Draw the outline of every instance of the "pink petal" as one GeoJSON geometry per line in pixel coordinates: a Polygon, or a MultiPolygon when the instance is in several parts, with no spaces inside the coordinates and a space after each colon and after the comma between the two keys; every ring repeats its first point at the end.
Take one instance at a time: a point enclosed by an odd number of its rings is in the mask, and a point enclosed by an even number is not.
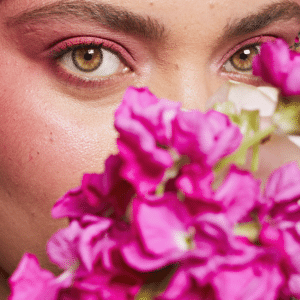
{"type": "Polygon", "coordinates": [[[37,260],[35,256],[27,253],[23,257],[18,266],[18,267],[10,278],[9,282],[12,292],[8,300],[42,300],[57,300],[57,297],[60,290],[67,287],[71,284],[70,278],[66,278],[60,281],[55,279],[54,275],[50,272],[46,270],[41,269],[37,260]]]}
{"type": "Polygon", "coordinates": [[[289,201],[300,197],[300,171],[296,163],[292,162],[283,166],[278,169],[270,176],[265,189],[265,196],[271,200],[271,199],[276,202],[289,201]]]}
{"type": "Polygon", "coordinates": [[[218,299],[223,300],[233,299],[262,300],[272,300],[277,299],[279,290],[283,283],[284,277],[278,266],[259,265],[259,263],[255,263],[251,265],[246,266],[241,269],[230,269],[218,272],[218,273],[213,280],[213,284],[216,289],[218,299]]]}
{"type": "Polygon", "coordinates": [[[242,218],[248,214],[259,202],[260,194],[260,182],[253,177],[251,173],[244,171],[240,170],[233,166],[230,170],[226,178],[221,186],[217,191],[215,195],[215,200],[219,202],[223,205],[225,213],[232,224],[234,224],[242,220],[242,218]]]}
{"type": "Polygon", "coordinates": [[[149,205],[145,203],[140,203],[136,212],[136,220],[137,226],[141,235],[141,239],[147,252],[152,255],[165,255],[173,251],[180,251],[179,247],[176,241],[176,234],[185,233],[187,230],[187,223],[189,219],[188,215],[183,206],[176,197],[171,197],[167,202],[160,205],[149,205]]]}

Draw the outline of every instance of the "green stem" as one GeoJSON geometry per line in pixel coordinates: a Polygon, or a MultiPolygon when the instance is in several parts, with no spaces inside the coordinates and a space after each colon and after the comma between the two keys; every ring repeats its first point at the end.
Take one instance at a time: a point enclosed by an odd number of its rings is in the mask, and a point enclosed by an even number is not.
{"type": "MultiPolygon", "coordinates": [[[[222,160],[216,165],[215,170],[218,174],[220,172],[229,165],[234,162],[240,161],[239,162],[243,161],[247,151],[249,148],[260,144],[261,141],[272,133],[273,133],[276,128],[275,126],[270,126],[270,127],[262,131],[260,131],[254,134],[250,137],[247,137],[242,143],[240,147],[236,152],[231,155],[226,157],[222,160]]],[[[258,166],[258,154],[256,149],[253,150],[257,152],[255,152],[254,155],[254,167],[258,166]]]]}
{"type": "Polygon", "coordinates": [[[256,172],[258,170],[259,164],[259,158],[260,146],[261,145],[257,144],[253,146],[253,152],[252,157],[251,170],[252,172],[256,172]]]}

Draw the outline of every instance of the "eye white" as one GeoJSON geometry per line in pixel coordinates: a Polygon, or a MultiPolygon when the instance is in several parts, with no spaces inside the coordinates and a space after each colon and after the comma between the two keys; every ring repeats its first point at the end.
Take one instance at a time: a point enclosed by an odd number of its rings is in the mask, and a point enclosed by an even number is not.
{"type": "MultiPolygon", "coordinates": [[[[59,60],[60,65],[68,72],[73,74],[75,76],[83,78],[87,80],[98,80],[102,78],[108,77],[113,75],[119,71],[121,65],[123,65],[120,59],[117,54],[113,53],[113,52],[103,48],[99,48],[102,53],[102,61],[98,68],[91,72],[85,72],[79,69],[76,65],[73,60],[73,51],[76,51],[76,49],[68,52],[61,56],[59,60]]],[[[120,72],[125,72],[129,70],[129,67],[124,67],[120,72]]]]}

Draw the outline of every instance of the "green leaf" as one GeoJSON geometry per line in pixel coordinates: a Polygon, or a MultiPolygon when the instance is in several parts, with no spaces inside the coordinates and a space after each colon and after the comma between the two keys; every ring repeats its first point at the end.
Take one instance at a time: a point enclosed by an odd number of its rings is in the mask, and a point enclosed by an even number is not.
{"type": "Polygon", "coordinates": [[[166,268],[153,272],[152,272],[147,281],[141,288],[139,292],[135,297],[134,299],[137,300],[153,300],[157,296],[165,291],[172,277],[177,270],[179,266],[179,264],[176,264],[168,266],[166,268]]]}
{"type": "Polygon", "coordinates": [[[281,132],[290,135],[300,135],[300,96],[286,97],[280,96],[275,112],[272,119],[275,124],[277,125],[281,132]]]}
{"type": "Polygon", "coordinates": [[[251,221],[249,222],[243,223],[239,223],[235,225],[234,230],[234,234],[237,236],[241,236],[246,237],[253,243],[257,242],[258,240],[261,228],[259,222],[255,221],[251,221]]]}

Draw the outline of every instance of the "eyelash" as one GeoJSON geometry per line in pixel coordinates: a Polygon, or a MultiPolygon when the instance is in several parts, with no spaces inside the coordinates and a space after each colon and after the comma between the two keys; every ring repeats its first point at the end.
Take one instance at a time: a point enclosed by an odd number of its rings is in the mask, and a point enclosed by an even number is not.
{"type": "MultiPolygon", "coordinates": [[[[94,88],[114,83],[118,83],[120,80],[124,81],[124,76],[131,75],[134,73],[135,65],[134,59],[132,57],[126,49],[120,45],[114,42],[107,40],[97,39],[89,37],[85,37],[81,38],[75,38],[64,41],[56,45],[50,50],[49,55],[52,61],[55,60],[53,65],[55,73],[65,81],[70,84],[80,87],[85,87],[94,88]],[[64,56],[72,52],[77,49],[86,48],[92,48],[99,49],[104,51],[108,51],[118,57],[120,61],[129,70],[123,73],[119,72],[106,77],[94,79],[86,77],[84,78],[79,75],[74,75],[65,68],[61,66],[61,61],[64,56]]],[[[79,68],[77,72],[80,72],[79,68]]]]}

